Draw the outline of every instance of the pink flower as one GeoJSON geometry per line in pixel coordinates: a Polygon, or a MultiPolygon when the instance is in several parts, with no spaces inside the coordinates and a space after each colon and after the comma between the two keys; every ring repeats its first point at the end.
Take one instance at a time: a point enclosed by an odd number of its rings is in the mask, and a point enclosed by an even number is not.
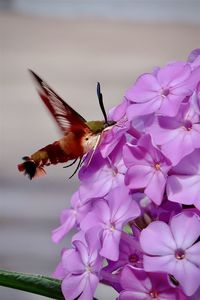
{"type": "Polygon", "coordinates": [[[119,247],[119,257],[117,261],[108,261],[108,266],[103,269],[107,271],[112,272],[117,270],[120,268],[124,267],[125,265],[129,265],[133,266],[137,268],[142,268],[143,264],[143,254],[139,242],[135,237],[124,232],[122,232],[119,247]]]}
{"type": "Polygon", "coordinates": [[[134,104],[130,105],[127,110],[128,119],[130,120],[134,117],[139,115],[143,115],[150,114],[155,112],[163,115],[170,116],[175,116],[179,109],[181,103],[186,96],[190,96],[198,81],[199,77],[200,70],[197,72],[193,72],[190,63],[176,62],[167,65],[159,70],[153,74],[147,73],[140,76],[134,85],[127,91],[125,96],[128,100],[133,102],[134,104]]]}
{"type": "Polygon", "coordinates": [[[159,116],[154,124],[148,130],[151,135],[153,135],[153,140],[157,145],[161,145],[161,150],[164,155],[175,165],[185,156],[190,153],[195,149],[200,147],[200,115],[195,112],[193,105],[191,101],[187,103],[181,104],[178,114],[174,117],[159,116]]]}
{"type": "Polygon", "coordinates": [[[120,280],[123,290],[120,294],[118,300],[153,300],[151,299],[163,300],[167,299],[172,300],[187,300],[184,296],[178,299],[178,290],[170,286],[166,275],[158,273],[157,274],[147,273],[142,270],[133,269],[133,268],[126,266],[123,270],[121,276],[121,280],[120,280]]]}
{"type": "Polygon", "coordinates": [[[112,153],[112,152],[116,147],[120,147],[120,144],[124,144],[126,141],[126,133],[128,130],[130,125],[127,118],[126,113],[127,108],[129,104],[130,103],[126,100],[125,99],[122,103],[112,109],[109,113],[109,119],[110,119],[117,122],[114,127],[110,129],[112,130],[107,131],[103,134],[103,138],[101,140],[100,147],[100,151],[103,157],[105,158],[112,153]]]}
{"type": "Polygon", "coordinates": [[[198,49],[194,49],[189,55],[188,58],[188,62],[191,63],[192,68],[194,68],[194,69],[198,67],[199,65],[200,67],[200,48],[196,48],[198,49]]]}
{"type": "Polygon", "coordinates": [[[79,224],[81,218],[85,216],[85,214],[89,211],[91,203],[82,203],[79,197],[79,191],[75,192],[71,199],[71,208],[65,209],[62,212],[60,218],[61,225],[57,228],[52,231],[52,238],[53,242],[57,243],[61,241],[66,234],[76,225],[79,224]]]}
{"type": "Polygon", "coordinates": [[[99,274],[102,264],[102,260],[99,255],[99,243],[97,235],[96,237],[96,233],[93,229],[88,231],[82,239],[83,240],[75,240],[73,243],[74,248],[65,251],[62,256],[62,267],[65,273],[65,277],[62,282],[62,291],[65,299],[69,300],[73,300],[80,295],[79,300],[92,300],[96,288],[99,281],[99,274]]]}
{"type": "Polygon", "coordinates": [[[163,67],[156,67],[152,73],[143,74],[127,92],[121,103],[109,111],[108,119],[116,122],[112,128],[109,127],[101,133],[99,144],[93,153],[92,160],[89,152],[79,173],[80,187],[71,199],[71,207],[63,210],[60,220],[61,225],[53,231],[52,238],[54,242],[59,242],[72,228],[76,231],[72,237],[72,248],[62,250],[61,259],[53,275],[62,280],[62,290],[66,300],[77,298],[81,300],[90,300],[93,296],[98,283],[100,282],[113,288],[120,294],[118,300],[156,299],[163,300],[176,300],[199,299],[200,291],[200,133],[200,49],[194,49],[190,55],[187,62],[172,62],[163,67]]]}
{"type": "Polygon", "coordinates": [[[176,202],[188,205],[194,204],[200,210],[200,199],[199,195],[200,187],[200,149],[198,149],[193,152],[181,160],[179,164],[171,170],[172,175],[168,177],[167,186],[167,196],[170,201],[176,202]]]}
{"type": "Polygon", "coordinates": [[[129,144],[124,147],[124,152],[123,154],[125,163],[128,168],[127,172],[125,176],[125,184],[131,189],[144,188],[144,193],[154,202],[158,205],[162,202],[164,192],[167,178],[167,174],[171,166],[170,161],[157,149],[152,145],[150,135],[145,135],[140,138],[137,145],[133,145],[129,144]]]}
{"type": "Polygon", "coordinates": [[[86,232],[89,228],[96,227],[100,232],[101,239],[102,243],[102,247],[100,251],[100,255],[111,260],[117,260],[119,256],[119,244],[123,227],[129,220],[132,220],[140,215],[140,211],[139,207],[129,194],[128,188],[122,187],[124,188],[117,187],[110,192],[105,198],[105,200],[97,200],[93,208],[92,212],[88,213],[85,218],[81,223],[81,229],[86,232]]]}
{"type": "Polygon", "coordinates": [[[186,295],[190,296],[194,294],[200,285],[200,242],[196,242],[200,234],[200,219],[198,215],[187,212],[181,213],[173,217],[169,225],[161,221],[152,222],[148,227],[141,232],[140,241],[142,249],[145,253],[144,258],[144,270],[150,272],[162,272],[173,275],[180,284],[186,295]]]}
{"type": "Polygon", "coordinates": [[[118,144],[118,146],[107,158],[103,158],[99,151],[94,156],[89,166],[82,167],[79,173],[80,180],[83,182],[79,190],[81,201],[87,201],[90,199],[102,197],[106,195],[110,191],[116,187],[124,185],[124,175],[126,171],[126,167],[122,158],[121,152],[124,144],[118,144]]]}

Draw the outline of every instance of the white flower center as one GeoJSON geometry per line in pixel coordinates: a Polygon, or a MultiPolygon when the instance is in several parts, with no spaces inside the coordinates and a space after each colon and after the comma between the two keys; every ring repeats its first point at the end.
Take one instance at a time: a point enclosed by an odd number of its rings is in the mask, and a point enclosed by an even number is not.
{"type": "Polygon", "coordinates": [[[86,273],[92,273],[92,268],[89,263],[86,267],[86,273]]]}

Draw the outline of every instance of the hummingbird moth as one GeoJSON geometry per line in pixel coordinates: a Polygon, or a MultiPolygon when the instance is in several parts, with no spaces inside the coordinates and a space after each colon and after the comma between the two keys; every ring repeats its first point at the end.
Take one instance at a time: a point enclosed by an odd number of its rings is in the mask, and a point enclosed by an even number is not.
{"type": "Polygon", "coordinates": [[[18,170],[29,176],[30,179],[40,176],[42,176],[46,173],[44,167],[52,164],[65,163],[71,160],[74,160],[69,166],[73,165],[79,158],[79,163],[75,171],[71,177],[73,176],[80,166],[83,156],[91,150],[95,151],[102,137],[102,133],[111,128],[116,123],[113,121],[108,121],[103,103],[103,98],[99,83],[97,83],[97,94],[102,112],[104,117],[104,121],[91,121],[87,122],[84,118],[71,107],[57,94],[52,90],[48,84],[32,71],[30,69],[30,72],[36,82],[39,95],[41,99],[52,115],[62,132],[63,136],[62,138],[40,149],[31,155],[23,157],[24,162],[18,165],[18,170]]]}

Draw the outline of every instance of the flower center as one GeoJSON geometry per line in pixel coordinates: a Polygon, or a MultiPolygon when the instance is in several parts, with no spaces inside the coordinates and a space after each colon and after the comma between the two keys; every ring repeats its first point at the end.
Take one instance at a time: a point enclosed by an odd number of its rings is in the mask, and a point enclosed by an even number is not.
{"type": "Polygon", "coordinates": [[[157,171],[161,169],[160,163],[156,163],[155,162],[154,167],[157,171]]]}
{"type": "Polygon", "coordinates": [[[192,129],[192,122],[188,120],[185,120],[184,124],[183,125],[186,130],[189,131],[192,129]]]}
{"type": "Polygon", "coordinates": [[[178,249],[175,251],[175,255],[176,259],[181,260],[185,258],[185,251],[182,249],[178,249]]]}
{"type": "Polygon", "coordinates": [[[108,229],[112,232],[116,231],[115,230],[115,224],[114,223],[110,223],[108,226],[108,229]]]}
{"type": "Polygon", "coordinates": [[[138,262],[139,258],[137,254],[131,254],[129,257],[129,262],[133,264],[136,264],[134,263],[138,262]]]}
{"type": "Polygon", "coordinates": [[[113,176],[116,176],[118,174],[118,170],[117,167],[113,166],[112,167],[112,172],[113,176]]]}
{"type": "Polygon", "coordinates": [[[151,290],[149,294],[152,299],[157,299],[158,295],[158,292],[156,290],[152,290],[152,292],[151,290]]]}
{"type": "Polygon", "coordinates": [[[86,267],[86,273],[92,273],[92,268],[89,263],[86,267]]]}
{"type": "Polygon", "coordinates": [[[170,92],[171,91],[167,88],[163,88],[161,92],[161,96],[164,98],[168,96],[170,92]]]}

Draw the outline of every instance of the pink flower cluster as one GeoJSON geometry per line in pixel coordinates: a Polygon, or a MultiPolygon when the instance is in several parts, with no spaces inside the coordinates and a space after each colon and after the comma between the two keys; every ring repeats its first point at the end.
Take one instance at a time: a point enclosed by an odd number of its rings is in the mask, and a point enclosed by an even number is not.
{"type": "Polygon", "coordinates": [[[80,186],[77,192],[72,196],[71,207],[64,210],[61,215],[61,226],[54,230],[52,235],[53,241],[57,243],[68,234],[72,228],[76,228],[76,233],[73,237],[71,247],[63,250],[60,263],[55,272],[55,277],[62,279],[62,289],[64,296],[67,300],[72,300],[77,297],[81,300],[89,300],[93,298],[97,286],[100,282],[109,285],[119,293],[118,300],[156,299],[163,300],[171,300],[200,299],[200,139],[200,49],[196,49],[190,54],[187,62],[173,62],[140,76],[128,90],[121,104],[110,111],[109,118],[116,121],[116,125],[109,131],[105,132],[101,143],[94,155],[89,165],[85,164],[79,172],[80,186]]]}

